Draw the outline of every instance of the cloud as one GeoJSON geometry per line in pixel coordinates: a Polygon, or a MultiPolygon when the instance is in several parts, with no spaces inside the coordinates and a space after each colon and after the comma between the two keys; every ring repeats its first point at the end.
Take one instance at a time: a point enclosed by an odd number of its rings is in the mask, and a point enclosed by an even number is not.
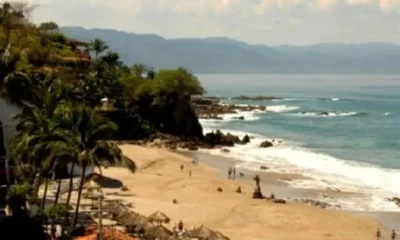
{"type": "Polygon", "coordinates": [[[400,9],[400,1],[398,0],[379,0],[379,6],[382,11],[386,13],[391,13],[395,11],[399,11],[400,9]]]}
{"type": "MultiPolygon", "coordinates": [[[[39,5],[33,14],[33,21],[38,22],[53,20],[63,26],[70,25],[78,25],[90,28],[111,28],[130,32],[147,33],[155,33],[169,38],[190,37],[226,36],[256,43],[279,44],[304,44],[314,42],[327,42],[342,41],[346,42],[379,41],[399,42],[400,30],[397,23],[400,22],[400,0],[29,0],[28,3],[39,5]]],[[[22,0],[10,0],[18,3],[22,0]]]]}

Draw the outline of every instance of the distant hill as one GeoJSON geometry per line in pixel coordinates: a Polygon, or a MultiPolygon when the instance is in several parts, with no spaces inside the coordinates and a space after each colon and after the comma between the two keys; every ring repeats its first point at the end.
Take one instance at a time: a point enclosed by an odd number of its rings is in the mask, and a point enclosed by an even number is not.
{"type": "Polygon", "coordinates": [[[182,66],[187,68],[196,73],[348,73],[371,74],[395,74],[400,73],[400,45],[381,43],[353,44],[335,44],[325,43],[307,46],[287,46],[271,47],[264,45],[253,45],[243,42],[223,37],[213,37],[202,39],[166,39],[157,35],[128,33],[115,30],[103,29],[87,29],[80,27],[63,27],[62,30],[66,35],[76,39],[88,41],[98,37],[105,40],[113,50],[119,52],[127,64],[141,63],[158,68],[171,68],[182,66]]]}

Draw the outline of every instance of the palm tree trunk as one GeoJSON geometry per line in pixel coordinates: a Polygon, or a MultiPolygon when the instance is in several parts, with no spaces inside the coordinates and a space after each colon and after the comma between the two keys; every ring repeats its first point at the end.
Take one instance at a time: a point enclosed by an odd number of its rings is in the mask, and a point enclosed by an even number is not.
{"type": "Polygon", "coordinates": [[[45,206],[46,202],[44,201],[46,201],[48,186],[48,178],[46,178],[45,183],[45,187],[42,200],[41,212],[43,213],[45,206]]]}
{"type": "Polygon", "coordinates": [[[57,188],[55,198],[54,205],[55,207],[58,203],[60,193],[61,187],[62,182],[60,178],[57,182],[58,182],[57,184],[57,188]]]}
{"type": "MultiPolygon", "coordinates": [[[[62,182],[60,178],[57,182],[57,189],[54,202],[54,206],[56,206],[58,202],[59,197],[61,188],[61,184],[62,182]]],[[[55,227],[55,220],[53,217],[51,227],[51,233],[52,237],[56,238],[55,237],[56,230],[55,227]]]]}
{"type": "Polygon", "coordinates": [[[66,206],[68,209],[70,202],[71,194],[73,190],[73,174],[75,166],[75,162],[72,162],[71,170],[70,174],[69,189],[67,198],[66,202],[66,206]]]}
{"type": "Polygon", "coordinates": [[[36,184],[36,189],[35,192],[36,190],[36,195],[38,195],[39,190],[41,181],[42,179],[42,171],[40,171],[39,174],[38,178],[38,182],[36,184]]]}
{"type": "Polygon", "coordinates": [[[85,176],[86,166],[83,166],[82,172],[81,179],[78,192],[77,205],[75,211],[74,219],[73,224],[72,226],[75,227],[77,223],[79,210],[80,203],[82,190],[83,188],[84,180],[85,176]]]}

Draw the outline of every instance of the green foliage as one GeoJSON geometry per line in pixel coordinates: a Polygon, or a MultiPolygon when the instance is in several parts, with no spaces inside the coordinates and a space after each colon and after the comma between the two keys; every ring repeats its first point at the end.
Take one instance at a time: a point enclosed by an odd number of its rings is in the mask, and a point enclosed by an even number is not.
{"type": "Polygon", "coordinates": [[[55,31],[59,29],[58,25],[54,22],[50,21],[51,22],[45,22],[40,24],[38,28],[39,30],[44,31],[55,31]]]}
{"type": "Polygon", "coordinates": [[[62,219],[62,218],[67,216],[68,215],[68,211],[66,206],[65,205],[57,204],[59,205],[52,206],[47,209],[46,208],[45,215],[49,218],[51,218],[57,220],[62,219]]]}

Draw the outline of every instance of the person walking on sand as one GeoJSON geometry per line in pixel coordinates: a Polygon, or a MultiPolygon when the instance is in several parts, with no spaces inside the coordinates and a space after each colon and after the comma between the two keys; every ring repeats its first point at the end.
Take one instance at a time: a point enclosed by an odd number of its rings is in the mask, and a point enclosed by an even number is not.
{"type": "Polygon", "coordinates": [[[393,228],[391,236],[391,240],[395,240],[397,235],[394,229],[393,228]]]}
{"type": "Polygon", "coordinates": [[[254,177],[255,183],[256,181],[256,186],[259,187],[260,181],[259,175],[257,175],[254,177]]]}
{"type": "Polygon", "coordinates": [[[183,226],[184,228],[183,222],[180,220],[178,224],[178,229],[181,233],[183,230],[183,226]]]}
{"type": "Polygon", "coordinates": [[[228,173],[228,179],[231,179],[232,172],[232,168],[230,167],[229,166],[228,173]]]}
{"type": "Polygon", "coordinates": [[[381,240],[382,238],[381,233],[379,228],[378,227],[376,234],[376,238],[377,240],[381,240]]]}
{"type": "Polygon", "coordinates": [[[180,166],[180,167],[182,173],[184,169],[184,165],[182,163],[180,166]]]}
{"type": "Polygon", "coordinates": [[[236,176],[236,167],[235,166],[233,167],[232,176],[233,180],[235,180],[236,176]]]}

